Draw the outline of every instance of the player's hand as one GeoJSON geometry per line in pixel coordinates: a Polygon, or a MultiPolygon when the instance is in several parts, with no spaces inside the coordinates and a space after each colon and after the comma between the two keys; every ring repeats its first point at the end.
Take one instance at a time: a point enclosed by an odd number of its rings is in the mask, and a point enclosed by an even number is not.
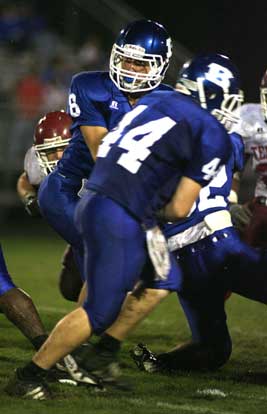
{"type": "Polygon", "coordinates": [[[158,278],[164,280],[166,279],[169,272],[171,266],[170,263],[170,256],[166,239],[162,232],[158,226],[154,226],[154,227],[146,231],[146,238],[148,250],[149,255],[152,262],[158,278]]]}
{"type": "Polygon", "coordinates": [[[26,212],[31,216],[34,217],[40,217],[41,215],[37,199],[37,196],[29,195],[31,196],[26,197],[24,203],[26,212]]]}
{"type": "Polygon", "coordinates": [[[238,230],[243,231],[244,229],[249,223],[252,216],[252,212],[251,211],[247,205],[235,204],[231,204],[230,207],[230,212],[233,224],[238,230]]]}

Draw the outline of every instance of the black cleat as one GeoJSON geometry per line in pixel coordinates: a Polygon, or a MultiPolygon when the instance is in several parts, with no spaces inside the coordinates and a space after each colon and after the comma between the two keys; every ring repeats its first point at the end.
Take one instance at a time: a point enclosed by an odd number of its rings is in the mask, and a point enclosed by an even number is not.
{"type": "Polygon", "coordinates": [[[140,343],[140,344],[136,345],[132,351],[130,351],[130,354],[133,360],[137,366],[141,371],[145,371],[151,373],[155,372],[159,370],[159,365],[157,356],[153,353],[144,345],[140,343]]]}
{"type": "Polygon", "coordinates": [[[119,363],[117,359],[117,353],[111,352],[107,350],[100,349],[92,343],[86,343],[75,350],[71,355],[67,355],[64,359],[64,365],[68,370],[72,377],[74,379],[83,384],[96,387],[103,391],[105,386],[109,386],[128,391],[133,387],[125,380],[127,379],[121,377],[121,371],[119,363]]]}
{"type": "Polygon", "coordinates": [[[95,387],[101,390],[104,388],[102,379],[98,376],[97,375],[90,372],[85,369],[78,364],[76,359],[73,355],[69,354],[64,359],[64,364],[66,367],[68,372],[74,381],[75,381],[79,384],[85,385],[91,387],[95,387]]]}
{"type": "Polygon", "coordinates": [[[64,384],[72,386],[77,386],[80,384],[75,380],[74,380],[67,370],[67,368],[64,369],[66,370],[60,369],[59,369],[57,365],[56,366],[50,369],[47,374],[45,378],[45,379],[48,383],[52,382],[59,382],[60,384],[64,384]]]}
{"type": "Polygon", "coordinates": [[[100,349],[92,343],[87,343],[82,345],[64,359],[65,366],[67,365],[69,370],[69,362],[74,365],[76,370],[81,369],[85,371],[94,377],[101,378],[101,381],[105,383],[112,383],[116,382],[118,377],[122,374],[117,359],[117,354],[106,350],[100,349]]]}
{"type": "Polygon", "coordinates": [[[15,372],[14,376],[5,387],[5,392],[9,395],[13,397],[18,397],[26,399],[37,400],[47,400],[52,399],[52,395],[47,384],[46,384],[44,380],[37,376],[36,379],[26,379],[20,378],[19,371],[18,368],[15,372]]]}

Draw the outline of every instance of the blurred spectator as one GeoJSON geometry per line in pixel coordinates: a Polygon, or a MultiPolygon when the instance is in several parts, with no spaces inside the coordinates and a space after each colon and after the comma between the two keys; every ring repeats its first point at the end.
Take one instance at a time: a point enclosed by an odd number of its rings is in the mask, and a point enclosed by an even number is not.
{"type": "Polygon", "coordinates": [[[0,63],[1,67],[0,88],[0,148],[0,172],[2,188],[15,190],[15,184],[17,176],[22,167],[25,152],[31,144],[34,125],[42,113],[58,110],[66,109],[68,90],[73,74],[85,70],[106,70],[109,58],[103,45],[104,41],[101,34],[90,33],[82,44],[74,45],[68,43],[57,27],[49,27],[43,17],[36,12],[33,1],[27,0],[0,0],[0,63]]]}
{"type": "Polygon", "coordinates": [[[76,63],[75,63],[77,59],[73,56],[70,49],[67,54],[61,54],[53,58],[47,65],[42,73],[42,77],[46,85],[45,91],[43,112],[49,112],[51,111],[65,109],[67,104],[68,90],[69,85],[73,74],[77,69],[76,63]]]}
{"type": "Polygon", "coordinates": [[[65,109],[67,105],[67,99],[68,95],[66,87],[60,82],[56,79],[51,79],[46,85],[44,91],[43,108],[43,112],[52,112],[52,111],[65,109]]]}
{"type": "Polygon", "coordinates": [[[0,13],[0,41],[1,43],[18,51],[21,51],[29,46],[29,42],[31,42],[33,37],[39,32],[44,29],[45,25],[44,19],[41,16],[37,15],[31,5],[25,2],[13,2],[7,1],[2,7],[0,13]]]}
{"type": "Polygon", "coordinates": [[[106,54],[104,52],[103,45],[101,44],[101,40],[99,36],[95,34],[90,34],[80,48],[78,52],[78,60],[82,70],[88,71],[89,70],[102,70],[106,69],[106,65],[108,61],[106,54]]]}
{"type": "Polygon", "coordinates": [[[8,168],[12,165],[14,171],[21,169],[25,153],[32,143],[32,136],[34,127],[36,123],[43,111],[44,98],[45,90],[45,86],[38,72],[38,66],[35,60],[32,58],[28,71],[17,83],[14,89],[14,104],[13,113],[14,121],[8,137],[8,146],[5,161],[8,168]]]}

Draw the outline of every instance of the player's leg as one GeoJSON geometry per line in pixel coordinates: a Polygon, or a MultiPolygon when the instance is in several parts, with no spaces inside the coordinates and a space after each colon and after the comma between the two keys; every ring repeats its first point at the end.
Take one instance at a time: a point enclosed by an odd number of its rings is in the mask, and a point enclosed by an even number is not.
{"type": "Polygon", "coordinates": [[[74,214],[76,206],[79,200],[77,194],[80,184],[80,180],[74,180],[65,178],[55,171],[47,176],[43,181],[39,189],[38,198],[40,209],[42,214],[51,226],[71,247],[67,248],[63,260],[63,266],[61,271],[59,284],[61,292],[66,299],[77,301],[80,290],[83,284],[84,275],[83,266],[83,243],[74,222],[74,214]]]}
{"type": "Polygon", "coordinates": [[[160,366],[169,371],[174,371],[182,369],[189,370],[212,370],[217,369],[226,363],[230,357],[232,348],[231,341],[226,322],[226,316],[224,310],[224,293],[214,293],[212,299],[209,294],[201,297],[192,297],[180,296],[180,301],[191,329],[192,335],[192,339],[187,343],[179,345],[172,351],[158,355],[158,362],[160,366]]]}
{"type": "Polygon", "coordinates": [[[254,248],[239,240],[235,243],[240,253],[236,256],[237,260],[231,262],[228,272],[231,272],[231,280],[232,284],[231,289],[233,292],[245,297],[267,305],[267,250],[265,249],[254,248]]]}
{"type": "MultiPolygon", "coordinates": [[[[107,200],[103,209],[98,204],[97,215],[95,222],[96,230],[90,229],[91,225],[90,221],[83,224],[84,239],[87,240],[85,251],[85,257],[95,264],[94,270],[90,270],[94,273],[93,284],[91,276],[88,281],[88,296],[84,306],[90,316],[92,324],[95,332],[100,334],[114,322],[121,308],[127,292],[132,289],[140,273],[146,257],[144,233],[139,224],[131,217],[121,207],[109,200],[107,200]],[[112,224],[109,219],[108,216],[112,217],[112,224]],[[101,262],[101,267],[96,265],[101,262]]],[[[82,347],[80,355],[75,354],[76,362],[80,362],[81,354],[84,358],[85,363],[81,366],[91,372],[99,371],[100,367],[114,361],[113,357],[119,349],[120,341],[107,335],[103,335],[96,349],[92,346],[82,347]],[[111,355],[112,361],[108,357],[111,355]]],[[[128,317],[123,321],[127,327],[123,327],[125,333],[131,323],[128,317]]],[[[67,358],[65,358],[66,364],[69,365],[67,358]]],[[[85,271],[88,273],[88,266],[85,271]]]]}
{"type": "Polygon", "coordinates": [[[171,351],[157,354],[153,353],[145,346],[142,343],[133,349],[132,356],[139,369],[151,372],[159,371],[170,372],[175,372],[181,370],[216,370],[227,362],[231,354],[231,339],[228,331],[224,309],[224,297],[221,295],[213,298],[217,300],[212,304],[209,297],[195,298],[187,298],[180,296],[180,301],[191,329],[192,335],[192,339],[185,343],[180,344],[171,351]]]}
{"type": "Polygon", "coordinates": [[[118,354],[123,341],[133,330],[162,300],[168,296],[171,291],[177,291],[181,284],[182,276],[181,271],[177,264],[175,257],[172,255],[171,260],[172,266],[166,281],[159,282],[155,282],[154,269],[149,259],[143,269],[140,282],[138,282],[132,292],[127,295],[116,321],[101,335],[99,340],[94,343],[83,347],[75,352],[75,358],[78,365],[91,372],[98,372],[105,381],[116,381],[119,375],[118,362],[118,354]]]}
{"type": "MultiPolygon", "coordinates": [[[[79,198],[77,195],[77,191],[79,190],[80,180],[75,181],[61,176],[56,170],[47,176],[41,183],[38,193],[38,201],[40,206],[40,210],[43,216],[54,230],[68,243],[75,247],[77,249],[83,249],[83,244],[74,222],[74,214],[79,198]]],[[[79,263],[76,262],[77,266],[81,265],[79,260],[79,263]]]]}
{"type": "Polygon", "coordinates": [[[43,342],[45,342],[47,335],[37,310],[30,296],[21,289],[16,286],[9,275],[1,247],[0,245],[0,309],[5,315],[23,334],[33,345],[35,349],[39,349],[43,342]]]}
{"type": "MultiPolygon", "coordinates": [[[[55,363],[85,341],[93,332],[101,333],[114,321],[119,312],[127,291],[132,289],[145,261],[146,255],[144,233],[140,225],[133,218],[129,216],[123,208],[105,197],[99,196],[88,197],[84,196],[78,207],[77,214],[77,222],[85,243],[85,267],[86,275],[90,275],[90,281],[88,295],[83,308],[79,307],[60,321],[53,330],[45,343],[29,364],[19,370],[20,379],[17,373],[17,383],[24,382],[25,386],[28,379],[44,378],[48,369],[52,367],[55,363]]],[[[77,379],[88,383],[88,376],[81,378],[80,373],[77,379]]],[[[69,371],[75,377],[75,369],[69,371]]],[[[91,383],[93,378],[89,376],[91,383]]]]}
{"type": "Polygon", "coordinates": [[[65,299],[72,301],[77,302],[78,300],[83,283],[80,273],[73,254],[73,249],[71,245],[67,245],[63,255],[62,263],[62,267],[60,271],[59,278],[59,288],[61,293],[65,299]]]}
{"type": "Polygon", "coordinates": [[[190,342],[180,345],[172,351],[155,356],[142,346],[136,348],[134,358],[139,367],[151,371],[161,369],[172,371],[183,369],[187,370],[200,369],[216,369],[227,361],[231,353],[231,341],[226,323],[226,317],[224,309],[224,303],[225,293],[229,287],[229,281],[223,270],[225,261],[232,247],[228,245],[228,231],[222,231],[184,248],[174,252],[184,273],[184,282],[180,294],[180,300],[192,332],[192,338],[190,342]]]}

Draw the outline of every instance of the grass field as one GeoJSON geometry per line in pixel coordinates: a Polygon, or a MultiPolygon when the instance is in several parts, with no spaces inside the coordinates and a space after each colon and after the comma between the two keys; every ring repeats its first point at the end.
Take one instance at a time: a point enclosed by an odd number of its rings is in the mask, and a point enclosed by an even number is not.
{"type": "MultiPolygon", "coordinates": [[[[57,397],[54,401],[38,402],[13,399],[5,395],[3,388],[15,367],[19,366],[29,359],[33,353],[31,346],[18,331],[0,314],[0,414],[15,413],[54,414],[95,413],[99,414],[111,413],[188,414],[239,414],[244,413],[263,414],[267,412],[267,312],[265,306],[232,295],[227,304],[228,319],[233,341],[233,351],[231,359],[225,367],[216,373],[183,374],[170,377],[162,375],[148,374],[137,371],[129,356],[129,351],[133,345],[141,341],[148,344],[155,352],[166,350],[189,337],[189,330],[174,296],[165,301],[132,335],[124,345],[121,355],[125,373],[132,385],[132,391],[121,391],[109,388],[106,393],[96,393],[82,387],[74,387],[58,385],[52,386],[57,397]]],[[[25,220],[24,226],[12,224],[2,227],[1,240],[10,271],[16,283],[30,293],[36,304],[48,330],[69,310],[73,308],[72,304],[61,298],[57,285],[57,276],[60,266],[60,260],[65,244],[48,228],[38,220],[25,220]]]]}

